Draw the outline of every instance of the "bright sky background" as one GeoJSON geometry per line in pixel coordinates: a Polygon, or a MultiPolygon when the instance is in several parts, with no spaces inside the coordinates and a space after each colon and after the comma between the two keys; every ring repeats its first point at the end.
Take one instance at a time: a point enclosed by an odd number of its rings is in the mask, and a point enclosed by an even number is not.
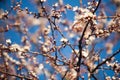
{"type": "MultiPolygon", "coordinates": [[[[21,38],[19,33],[13,33],[15,32],[11,30],[5,33],[6,39],[10,39],[9,38],[11,39],[13,43],[17,43],[20,44],[21,42],[20,38],[21,40],[21,38]]],[[[34,3],[33,5],[31,1],[33,0],[22,0],[23,2],[22,1],[22,6],[23,8],[28,7],[29,10],[33,12],[37,12],[37,10],[35,6],[34,7],[34,3]]],[[[69,4],[73,6],[81,6],[79,4],[79,0],[63,0],[64,2],[64,4],[69,4]]],[[[10,1],[12,0],[7,0],[5,1],[3,2],[5,3],[1,2],[0,3],[0,8],[5,9],[3,10],[7,10],[10,8],[6,6],[10,5],[10,1]]],[[[66,12],[68,13],[67,16],[68,19],[72,21],[74,20],[74,13],[70,11],[66,12]]],[[[46,0],[49,2],[44,4],[48,5],[46,4],[51,5],[57,2],[59,0],[46,0]]],[[[119,48],[120,48],[120,40],[119,43],[115,45],[114,50],[113,48],[113,52],[119,48]]],[[[110,6],[107,7],[111,7],[112,10],[115,11],[115,6],[108,5],[110,6]]],[[[104,43],[103,41],[103,44],[99,43],[101,44],[97,45],[98,48],[103,46],[104,43]]],[[[118,60],[120,63],[120,58],[118,57],[120,57],[120,53],[117,57],[116,55],[116,58],[119,58],[118,60]]],[[[85,2],[83,2],[86,6],[86,1],[90,1],[88,0],[82,0],[85,2]]],[[[109,0],[102,0],[102,2],[107,2],[111,0],[109,0]]],[[[110,72],[110,75],[113,73],[108,71],[109,74],[110,72]]],[[[69,52],[69,49],[67,49],[68,51],[66,52],[69,52]]],[[[104,55],[101,56],[104,57],[104,55]]],[[[104,50],[103,53],[105,52],[104,50]]],[[[107,14],[109,14],[108,12],[107,14]]],[[[41,75],[43,76],[45,75],[41,75]]],[[[42,78],[44,77],[40,77],[42,78]]],[[[1,1],[3,0],[0,0],[1,1]]]]}

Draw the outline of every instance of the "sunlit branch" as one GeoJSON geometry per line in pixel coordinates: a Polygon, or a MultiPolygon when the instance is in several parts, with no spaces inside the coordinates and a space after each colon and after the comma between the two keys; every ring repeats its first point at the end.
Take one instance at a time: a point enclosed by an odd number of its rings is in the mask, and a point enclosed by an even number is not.
{"type": "Polygon", "coordinates": [[[114,55],[112,55],[104,60],[104,61],[99,64],[93,69],[91,73],[94,73],[97,69],[108,61],[109,61],[115,56],[120,53],[120,48],[114,53],[112,54],[114,55]]]}
{"type": "MultiPolygon", "coordinates": [[[[82,56],[82,41],[85,33],[89,24],[92,19],[91,17],[86,24],[84,29],[83,30],[82,34],[80,38],[78,48],[79,46],[79,55],[77,65],[78,66],[80,67],[75,71],[79,72],[77,73],[78,75],[77,80],[79,80],[79,75],[81,62],[82,56]]],[[[96,12],[101,2],[101,0],[99,0],[98,4],[93,12],[93,14],[96,12]]]]}

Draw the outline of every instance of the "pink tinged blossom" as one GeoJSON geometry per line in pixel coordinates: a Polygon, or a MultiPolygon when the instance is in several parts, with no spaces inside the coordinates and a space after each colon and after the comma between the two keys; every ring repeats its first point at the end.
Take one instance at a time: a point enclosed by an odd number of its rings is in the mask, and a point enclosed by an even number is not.
{"type": "Polygon", "coordinates": [[[111,78],[112,77],[108,76],[107,75],[106,80],[111,80],[111,78]]]}
{"type": "Polygon", "coordinates": [[[18,61],[9,56],[10,55],[6,52],[5,51],[3,55],[5,56],[6,60],[7,59],[11,62],[18,65],[22,64],[18,61]]]}
{"type": "Polygon", "coordinates": [[[30,71],[30,74],[35,77],[37,77],[37,75],[34,71],[30,71]]]}
{"type": "Polygon", "coordinates": [[[109,42],[105,44],[106,50],[108,54],[111,54],[112,53],[113,43],[109,42]]]}
{"type": "Polygon", "coordinates": [[[58,0],[60,5],[63,5],[63,0],[58,0]]]}
{"type": "Polygon", "coordinates": [[[41,48],[43,52],[48,52],[48,48],[46,46],[42,46],[42,48],[41,48]]]}
{"type": "Polygon", "coordinates": [[[72,78],[76,78],[77,74],[78,73],[74,70],[76,69],[71,69],[70,71],[72,72],[71,76],[72,74],[72,78]]]}

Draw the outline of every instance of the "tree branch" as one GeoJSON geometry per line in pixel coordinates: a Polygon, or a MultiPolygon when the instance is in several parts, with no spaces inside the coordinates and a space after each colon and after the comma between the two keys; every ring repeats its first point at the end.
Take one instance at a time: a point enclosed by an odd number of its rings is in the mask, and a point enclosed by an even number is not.
{"type": "Polygon", "coordinates": [[[31,80],[33,79],[23,76],[17,75],[6,72],[0,70],[0,74],[1,73],[12,76],[17,77],[23,79],[31,80]]]}
{"type": "MultiPolygon", "coordinates": [[[[82,41],[85,33],[89,24],[92,19],[92,17],[91,17],[86,24],[81,36],[81,39],[80,37],[78,48],[79,46],[79,55],[78,59],[79,59],[77,63],[78,69],[75,71],[77,71],[78,76],[80,71],[81,60],[82,58],[82,41]]],[[[101,0],[99,0],[98,4],[93,12],[93,14],[96,12],[101,2],[101,0]]],[[[76,80],[79,80],[79,76],[76,78],[78,79],[76,80]]]]}
{"type": "Polygon", "coordinates": [[[110,58],[112,58],[118,54],[120,53],[120,48],[114,53],[112,53],[114,54],[109,57],[104,61],[97,65],[96,68],[93,69],[91,73],[94,73],[97,69],[108,61],[112,59],[110,58]]]}

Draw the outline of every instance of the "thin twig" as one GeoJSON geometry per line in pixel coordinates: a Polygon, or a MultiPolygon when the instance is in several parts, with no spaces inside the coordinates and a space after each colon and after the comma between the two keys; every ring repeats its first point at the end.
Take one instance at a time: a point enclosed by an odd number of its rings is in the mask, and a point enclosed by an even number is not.
{"type": "MultiPolygon", "coordinates": [[[[52,25],[51,19],[49,18],[47,13],[44,7],[43,8],[43,3],[40,1],[41,6],[43,10],[45,13],[46,18],[47,18],[50,25],[51,30],[53,39],[53,45],[54,43],[56,47],[56,45],[54,33],[54,27],[52,25]]],[[[55,55],[56,60],[58,58],[57,49],[54,50],[56,50],[55,55]]],[[[56,25],[55,22],[56,21],[52,22],[56,25]]]]}
{"type": "Polygon", "coordinates": [[[113,54],[113,55],[109,57],[104,61],[99,64],[93,69],[91,73],[94,73],[97,69],[108,61],[110,60],[115,56],[120,53],[120,48],[114,53],[113,54]]]}

